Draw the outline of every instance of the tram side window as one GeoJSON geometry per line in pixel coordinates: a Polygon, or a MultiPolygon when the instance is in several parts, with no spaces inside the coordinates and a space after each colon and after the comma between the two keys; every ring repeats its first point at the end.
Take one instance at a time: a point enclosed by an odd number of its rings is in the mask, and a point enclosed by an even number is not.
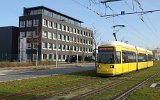
{"type": "Polygon", "coordinates": [[[129,52],[128,55],[128,62],[136,62],[136,53],[132,52],[129,52]]]}
{"type": "Polygon", "coordinates": [[[123,63],[127,63],[136,62],[136,53],[127,51],[123,51],[122,53],[123,63]]]}
{"type": "Polygon", "coordinates": [[[123,50],[122,55],[122,62],[124,63],[128,63],[128,61],[127,52],[124,52],[123,50]]]}
{"type": "Polygon", "coordinates": [[[144,54],[138,54],[138,62],[143,62],[147,61],[147,56],[144,54]]]}
{"type": "Polygon", "coordinates": [[[148,55],[148,61],[153,61],[153,56],[152,55],[148,55]]]}
{"type": "Polygon", "coordinates": [[[121,63],[121,52],[116,52],[116,57],[115,60],[116,58],[116,63],[121,63]]]}

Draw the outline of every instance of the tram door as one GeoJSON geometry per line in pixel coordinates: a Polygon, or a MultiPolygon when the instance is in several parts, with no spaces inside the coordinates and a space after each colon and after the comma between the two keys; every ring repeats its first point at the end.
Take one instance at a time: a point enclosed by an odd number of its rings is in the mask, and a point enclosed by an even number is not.
{"type": "Polygon", "coordinates": [[[129,70],[129,65],[127,56],[127,52],[123,51],[122,52],[122,67],[123,73],[130,71],[129,70]]]}

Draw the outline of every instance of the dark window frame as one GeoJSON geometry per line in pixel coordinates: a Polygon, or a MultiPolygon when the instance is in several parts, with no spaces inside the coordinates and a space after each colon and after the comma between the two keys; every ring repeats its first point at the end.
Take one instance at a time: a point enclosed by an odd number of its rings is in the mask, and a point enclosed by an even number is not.
{"type": "Polygon", "coordinates": [[[122,63],[131,63],[136,62],[136,52],[128,51],[122,50],[122,63]]]}

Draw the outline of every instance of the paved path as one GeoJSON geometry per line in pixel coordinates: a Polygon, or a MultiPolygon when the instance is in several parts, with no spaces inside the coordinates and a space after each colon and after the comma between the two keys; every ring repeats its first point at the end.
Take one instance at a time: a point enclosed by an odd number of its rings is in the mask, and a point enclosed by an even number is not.
{"type": "Polygon", "coordinates": [[[18,70],[17,68],[15,71],[15,68],[11,69],[7,69],[7,68],[0,69],[0,82],[5,82],[9,81],[18,80],[32,78],[40,77],[44,77],[52,75],[62,74],[75,72],[84,71],[91,70],[95,70],[95,68],[93,64],[89,64],[91,65],[86,65],[74,67],[73,66],[71,67],[64,67],[66,66],[62,67],[56,68],[44,70],[26,69],[22,69],[18,70]]]}

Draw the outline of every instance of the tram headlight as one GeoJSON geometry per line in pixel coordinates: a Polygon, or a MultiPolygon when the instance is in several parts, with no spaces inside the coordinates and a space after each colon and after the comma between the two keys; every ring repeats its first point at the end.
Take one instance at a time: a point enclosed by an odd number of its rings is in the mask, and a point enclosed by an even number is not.
{"type": "Polygon", "coordinates": [[[114,68],[114,65],[110,65],[110,68],[114,68]]]}

